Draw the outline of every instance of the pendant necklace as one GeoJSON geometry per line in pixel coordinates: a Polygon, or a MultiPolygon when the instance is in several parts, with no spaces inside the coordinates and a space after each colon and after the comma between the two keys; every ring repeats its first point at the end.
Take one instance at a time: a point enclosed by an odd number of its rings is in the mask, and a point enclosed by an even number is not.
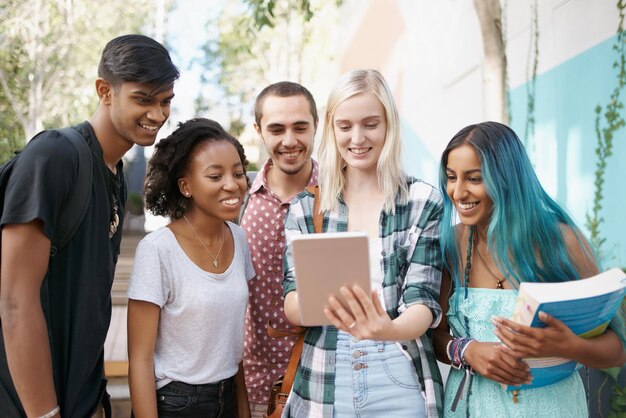
{"type": "Polygon", "coordinates": [[[116,197],[113,194],[112,199],[112,214],[109,227],[109,238],[113,237],[117,231],[119,224],[120,219],[119,218],[118,209],[118,205],[116,197]]]}
{"type": "Polygon", "coordinates": [[[210,251],[207,246],[199,236],[190,222],[184,214],[183,217],[185,219],[193,233],[200,242],[208,254],[209,254],[213,261],[212,263],[215,268],[219,267],[218,266],[218,258],[220,254],[223,247],[224,239],[224,234],[222,225],[221,227],[221,241],[219,249],[216,256],[214,257],[212,253],[210,251]]]}
{"type": "Polygon", "coordinates": [[[498,279],[496,275],[490,270],[485,261],[481,255],[477,244],[476,248],[476,252],[479,258],[483,265],[491,276],[495,279],[497,283],[496,285],[496,289],[504,289],[503,284],[505,278],[498,279]]]}

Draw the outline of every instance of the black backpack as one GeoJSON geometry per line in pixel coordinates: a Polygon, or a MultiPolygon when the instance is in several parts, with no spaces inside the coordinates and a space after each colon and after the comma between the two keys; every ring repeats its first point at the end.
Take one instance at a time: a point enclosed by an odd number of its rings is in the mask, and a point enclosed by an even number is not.
{"type": "MultiPolygon", "coordinates": [[[[58,249],[62,248],[70,241],[83,219],[89,203],[92,183],[92,155],[88,144],[79,132],[73,128],[63,128],[53,130],[69,139],[78,152],[78,173],[75,190],[70,196],[61,212],[51,243],[51,257],[55,256],[58,249]]],[[[14,165],[20,157],[20,151],[13,158],[0,167],[0,216],[3,212],[6,190],[14,165]]],[[[37,139],[44,131],[33,137],[29,143],[37,139]]]]}

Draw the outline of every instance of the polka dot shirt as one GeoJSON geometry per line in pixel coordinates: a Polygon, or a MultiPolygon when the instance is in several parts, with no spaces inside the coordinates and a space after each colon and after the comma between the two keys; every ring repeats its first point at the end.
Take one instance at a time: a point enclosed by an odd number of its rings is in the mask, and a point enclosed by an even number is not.
{"type": "MultiPolygon", "coordinates": [[[[285,372],[296,337],[273,338],[267,335],[267,326],[270,321],[275,328],[282,330],[294,330],[286,318],[283,309],[284,300],[282,295],[283,267],[283,256],[285,244],[284,221],[291,200],[283,202],[271,192],[267,184],[266,175],[273,162],[269,159],[261,169],[250,189],[250,196],[240,224],[245,231],[249,242],[251,255],[256,275],[249,283],[249,301],[246,315],[244,361],[245,377],[249,401],[253,403],[267,403],[272,383],[285,372]]],[[[313,161],[313,168],[309,185],[317,185],[318,170],[317,162],[313,161]]]]}

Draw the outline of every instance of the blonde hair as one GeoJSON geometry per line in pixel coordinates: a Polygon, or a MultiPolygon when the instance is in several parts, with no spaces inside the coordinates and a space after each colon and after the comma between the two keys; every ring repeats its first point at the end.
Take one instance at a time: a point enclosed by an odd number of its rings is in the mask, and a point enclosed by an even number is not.
{"type": "Polygon", "coordinates": [[[401,151],[402,147],[400,133],[401,129],[397,110],[390,90],[382,75],[378,71],[371,69],[358,69],[349,72],[341,76],[331,91],[327,103],[322,138],[318,152],[319,160],[320,211],[335,211],[338,207],[338,196],[343,192],[346,182],[344,169],[345,163],[339,152],[334,131],[334,114],[339,104],[359,94],[366,93],[371,93],[375,95],[384,107],[387,124],[387,130],[383,147],[377,163],[377,173],[379,185],[385,196],[385,202],[383,208],[386,212],[394,213],[397,194],[399,193],[401,202],[405,203],[408,199],[408,192],[401,160],[401,151]]]}

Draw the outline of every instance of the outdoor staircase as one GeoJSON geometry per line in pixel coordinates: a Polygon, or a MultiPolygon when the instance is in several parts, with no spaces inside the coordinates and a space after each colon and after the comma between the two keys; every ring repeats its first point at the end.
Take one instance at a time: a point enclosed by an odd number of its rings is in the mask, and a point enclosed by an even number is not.
{"type": "Polygon", "coordinates": [[[113,303],[111,323],[105,344],[105,372],[108,379],[108,391],[111,396],[114,418],[130,418],[130,398],[128,386],[128,368],[126,323],[127,311],[127,292],[134,259],[135,250],[138,243],[145,234],[132,231],[124,231],[111,294],[113,303]]]}

